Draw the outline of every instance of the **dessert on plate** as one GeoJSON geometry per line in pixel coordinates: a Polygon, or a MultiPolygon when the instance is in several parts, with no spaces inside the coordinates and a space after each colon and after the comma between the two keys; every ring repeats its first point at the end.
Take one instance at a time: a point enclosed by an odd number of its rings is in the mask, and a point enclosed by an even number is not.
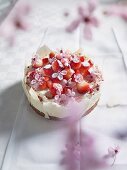
{"type": "Polygon", "coordinates": [[[24,91],[32,108],[38,113],[46,118],[53,119],[61,119],[66,118],[72,116],[67,111],[67,104],[72,100],[76,100],[80,105],[80,102],[84,104],[80,107],[83,107],[83,111],[82,116],[88,114],[94,109],[98,102],[100,97],[100,86],[102,79],[102,75],[98,68],[89,57],[84,54],[82,54],[80,50],[74,53],[68,50],[61,50],[51,51],[48,47],[44,46],[38,50],[31,60],[31,63],[25,67],[25,71],[23,80],[22,84],[23,84],[24,91]]]}

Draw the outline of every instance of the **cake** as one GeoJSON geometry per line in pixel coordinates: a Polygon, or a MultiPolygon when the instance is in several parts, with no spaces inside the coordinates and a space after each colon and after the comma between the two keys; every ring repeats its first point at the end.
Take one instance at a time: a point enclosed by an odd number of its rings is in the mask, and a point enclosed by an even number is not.
{"type": "Polygon", "coordinates": [[[63,119],[71,116],[72,114],[67,112],[67,106],[69,101],[73,100],[79,103],[83,103],[82,108],[83,109],[82,116],[88,114],[94,109],[98,102],[100,97],[100,87],[102,80],[102,75],[100,71],[90,58],[84,54],[79,50],[73,53],[69,50],[61,50],[51,51],[48,47],[44,46],[39,48],[37,52],[33,56],[30,63],[25,66],[24,77],[22,83],[24,91],[32,108],[39,114],[49,119],[63,119]]]}

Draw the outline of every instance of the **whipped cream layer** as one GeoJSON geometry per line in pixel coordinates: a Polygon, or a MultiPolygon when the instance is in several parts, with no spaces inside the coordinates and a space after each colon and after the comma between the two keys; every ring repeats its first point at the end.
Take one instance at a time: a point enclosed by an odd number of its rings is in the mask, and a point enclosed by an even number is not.
{"type": "MultiPolygon", "coordinates": [[[[33,107],[34,107],[39,111],[45,114],[45,118],[49,118],[49,116],[59,118],[65,118],[72,115],[68,111],[68,107],[65,105],[61,105],[57,103],[52,99],[49,100],[49,99],[45,97],[46,89],[45,91],[37,92],[33,90],[33,89],[26,85],[24,79],[22,83],[24,91],[28,99],[28,100],[33,107]],[[42,97],[42,101],[39,100],[38,96],[40,96],[42,97]]],[[[82,113],[78,113],[84,115],[87,110],[88,110],[99,100],[100,96],[100,91],[98,91],[92,95],[85,94],[82,99],[79,103],[79,104],[81,103],[82,108],[83,112],[82,113]]]]}

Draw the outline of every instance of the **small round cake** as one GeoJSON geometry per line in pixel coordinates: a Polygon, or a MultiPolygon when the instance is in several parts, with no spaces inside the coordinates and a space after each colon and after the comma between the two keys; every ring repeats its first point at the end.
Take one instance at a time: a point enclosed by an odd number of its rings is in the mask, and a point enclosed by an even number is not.
{"type": "Polygon", "coordinates": [[[78,102],[81,106],[83,111],[81,116],[88,114],[94,109],[98,102],[100,97],[100,86],[102,79],[102,75],[97,66],[93,62],[90,58],[83,54],[79,50],[73,54],[70,50],[63,50],[51,51],[48,47],[44,46],[39,49],[33,57],[30,64],[26,66],[24,76],[23,82],[23,86],[25,93],[32,108],[39,114],[49,119],[63,119],[71,116],[71,113],[68,113],[67,108],[68,103],[72,100],[78,102]]]}

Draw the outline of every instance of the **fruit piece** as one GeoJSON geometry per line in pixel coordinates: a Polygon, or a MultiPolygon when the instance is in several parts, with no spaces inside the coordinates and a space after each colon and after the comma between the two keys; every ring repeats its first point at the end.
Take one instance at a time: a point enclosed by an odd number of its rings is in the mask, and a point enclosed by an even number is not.
{"type": "Polygon", "coordinates": [[[44,66],[49,63],[49,62],[48,58],[43,58],[42,60],[43,66],[44,66]]]}
{"type": "Polygon", "coordinates": [[[60,60],[62,58],[60,54],[58,54],[57,53],[56,58],[60,60]]]}
{"type": "Polygon", "coordinates": [[[50,64],[47,65],[43,68],[42,73],[44,76],[52,76],[50,75],[54,72],[53,71],[50,64]]]}
{"type": "Polygon", "coordinates": [[[60,80],[57,78],[53,78],[52,81],[54,83],[60,83],[60,80]]]}
{"type": "Polygon", "coordinates": [[[49,77],[45,76],[44,78],[43,76],[44,81],[47,81],[45,82],[49,81],[49,77]]]}
{"type": "Polygon", "coordinates": [[[49,76],[53,73],[53,70],[51,69],[43,69],[43,74],[49,76]]]}
{"type": "Polygon", "coordinates": [[[28,76],[31,82],[34,78],[35,76],[35,71],[30,71],[29,73],[28,71],[28,76]]]}
{"type": "Polygon", "coordinates": [[[54,87],[53,86],[53,82],[50,80],[49,80],[45,83],[47,83],[47,87],[50,88],[54,87]]]}
{"type": "Polygon", "coordinates": [[[67,73],[68,74],[64,75],[64,79],[69,80],[71,78],[75,71],[73,69],[69,68],[65,68],[65,70],[67,73]]]}
{"type": "Polygon", "coordinates": [[[59,64],[57,60],[55,60],[52,64],[52,68],[54,72],[57,72],[60,68],[59,64]]]}
{"type": "Polygon", "coordinates": [[[64,87],[63,90],[63,94],[67,94],[69,89],[70,91],[71,89],[71,87],[64,87]]]}
{"type": "Polygon", "coordinates": [[[80,72],[83,76],[84,77],[85,77],[90,74],[87,67],[81,66],[79,70],[80,72]]]}
{"type": "Polygon", "coordinates": [[[52,51],[49,55],[50,58],[53,58],[55,55],[52,51]]]}
{"type": "Polygon", "coordinates": [[[57,90],[53,87],[49,89],[51,94],[52,94],[53,98],[56,94],[56,92],[57,90]]]}
{"type": "Polygon", "coordinates": [[[89,83],[85,82],[87,81],[82,81],[81,83],[77,83],[77,90],[79,93],[83,93],[83,94],[88,92],[90,90],[90,86],[89,83]]]}
{"type": "Polygon", "coordinates": [[[88,61],[91,67],[95,64],[90,60],[88,61]]]}
{"type": "Polygon", "coordinates": [[[83,62],[84,62],[85,58],[84,60],[84,56],[80,56],[80,61],[83,62]]]}
{"type": "Polygon", "coordinates": [[[38,89],[41,90],[45,90],[47,87],[46,82],[41,82],[39,85],[38,89]]]}
{"type": "Polygon", "coordinates": [[[80,68],[81,66],[81,62],[76,62],[78,63],[71,61],[70,66],[71,64],[72,69],[74,69],[75,70],[80,68]]]}

